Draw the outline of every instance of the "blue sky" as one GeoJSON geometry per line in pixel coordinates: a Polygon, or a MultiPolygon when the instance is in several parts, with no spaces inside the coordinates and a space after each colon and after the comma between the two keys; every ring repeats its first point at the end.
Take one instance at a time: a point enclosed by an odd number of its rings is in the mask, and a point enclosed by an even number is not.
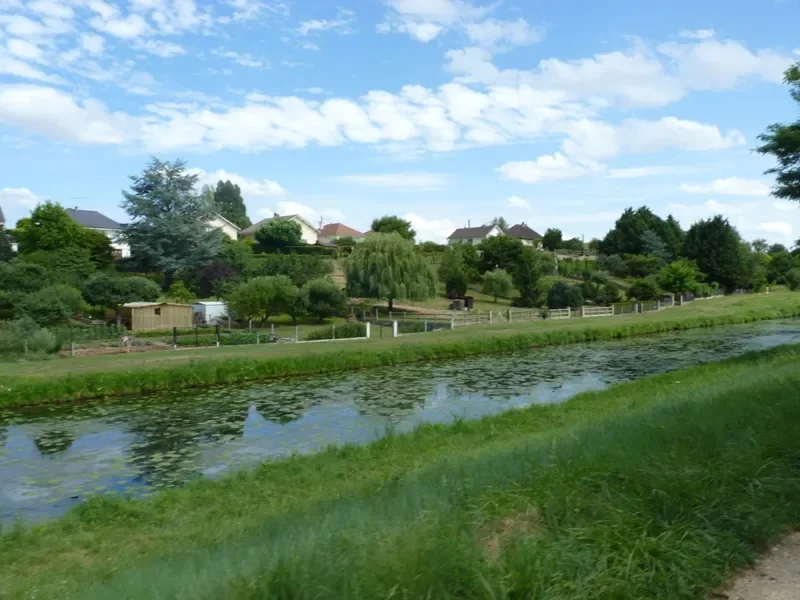
{"type": "Polygon", "coordinates": [[[800,207],[770,198],[769,159],[753,154],[757,136],[769,123],[796,119],[797,108],[780,82],[784,69],[800,56],[800,1],[686,0],[657,3],[630,0],[557,2],[506,0],[280,0],[0,0],[0,203],[12,224],[42,199],[99,210],[124,222],[120,192],[153,155],[166,159],[181,158],[207,182],[230,178],[242,187],[251,218],[299,213],[316,222],[342,222],[364,231],[375,216],[398,214],[411,220],[422,238],[441,241],[456,227],[481,224],[498,214],[541,230],[557,226],[567,235],[602,236],[625,207],[645,204],[661,215],[674,214],[684,225],[721,212],[748,238],[790,243],[800,236],[800,207]]]}

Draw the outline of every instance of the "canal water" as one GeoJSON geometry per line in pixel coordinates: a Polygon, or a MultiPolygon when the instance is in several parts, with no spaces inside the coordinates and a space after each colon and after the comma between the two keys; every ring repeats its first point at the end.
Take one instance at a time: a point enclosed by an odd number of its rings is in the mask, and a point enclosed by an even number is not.
{"type": "Polygon", "coordinates": [[[67,406],[53,406],[35,410],[0,411],[0,523],[16,519],[37,520],[57,515],[95,493],[145,496],[196,477],[211,477],[294,452],[309,453],[331,444],[371,442],[391,428],[402,433],[422,422],[446,423],[456,418],[474,418],[518,407],[562,402],[583,391],[602,389],[619,382],[735,356],[745,352],[800,342],[800,320],[766,322],[586,344],[536,349],[524,352],[304,378],[267,383],[67,406]]]}

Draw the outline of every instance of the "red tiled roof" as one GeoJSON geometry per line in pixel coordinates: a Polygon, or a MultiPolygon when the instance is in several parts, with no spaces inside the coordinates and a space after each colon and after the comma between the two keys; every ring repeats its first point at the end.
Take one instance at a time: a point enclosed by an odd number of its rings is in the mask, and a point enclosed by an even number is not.
{"type": "Polygon", "coordinates": [[[334,236],[340,236],[363,237],[364,234],[352,228],[341,223],[330,223],[332,224],[327,224],[320,230],[319,235],[323,237],[334,236]]]}

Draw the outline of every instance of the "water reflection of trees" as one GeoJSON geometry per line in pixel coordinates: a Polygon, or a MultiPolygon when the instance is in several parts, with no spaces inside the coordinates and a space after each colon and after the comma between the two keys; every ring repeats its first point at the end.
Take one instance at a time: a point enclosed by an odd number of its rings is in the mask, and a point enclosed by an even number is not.
{"type": "Polygon", "coordinates": [[[41,456],[50,456],[65,452],[70,449],[75,440],[74,435],[62,428],[42,429],[34,439],[34,443],[41,456]]]}

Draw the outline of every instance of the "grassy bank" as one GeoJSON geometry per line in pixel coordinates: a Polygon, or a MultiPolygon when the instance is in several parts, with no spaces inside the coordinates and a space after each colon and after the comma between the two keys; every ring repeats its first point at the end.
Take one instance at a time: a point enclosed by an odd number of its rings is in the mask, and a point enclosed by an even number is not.
{"type": "Polygon", "coordinates": [[[409,436],[392,436],[366,447],[347,447],[267,465],[218,482],[202,481],[157,496],[152,502],[93,500],[54,523],[30,529],[18,528],[0,536],[0,587],[14,597],[61,598],[257,598],[365,598],[398,597],[528,598],[696,598],[714,587],[730,569],[742,564],[786,528],[800,523],[800,450],[796,449],[800,347],[788,347],[626,384],[604,392],[584,394],[561,406],[535,407],[477,421],[424,427],[409,436]]]}
{"type": "Polygon", "coordinates": [[[325,373],[516,350],[547,345],[614,339],[637,335],[796,316],[800,315],[800,294],[783,293],[774,295],[742,296],[702,301],[661,312],[599,319],[579,319],[466,327],[452,331],[404,337],[335,343],[246,346],[212,349],[186,350],[148,358],[135,355],[97,356],[24,364],[5,364],[0,367],[0,406],[17,406],[59,401],[136,394],[325,373]]]}

